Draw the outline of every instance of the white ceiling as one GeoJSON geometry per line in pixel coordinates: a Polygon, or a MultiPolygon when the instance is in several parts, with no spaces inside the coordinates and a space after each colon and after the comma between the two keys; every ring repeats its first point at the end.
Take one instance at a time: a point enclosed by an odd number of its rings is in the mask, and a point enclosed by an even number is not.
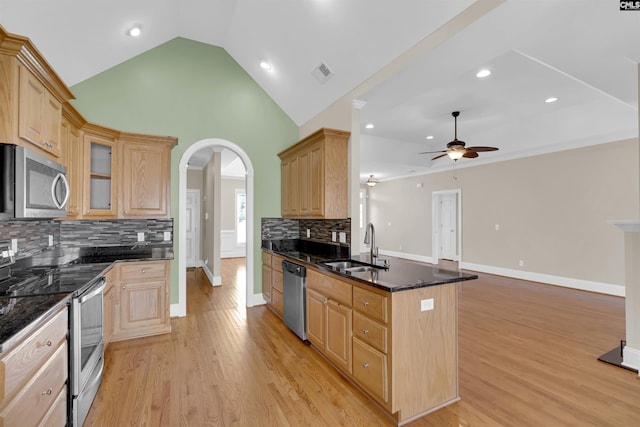
{"type": "MultiPolygon", "coordinates": [[[[462,159],[458,163],[462,166],[588,145],[638,136],[637,64],[640,60],[640,12],[621,12],[616,0],[508,0],[469,25],[456,15],[474,2],[470,0],[61,0],[0,0],[0,23],[7,31],[30,37],[65,82],[71,86],[147,50],[179,36],[223,47],[299,126],[303,124],[423,39],[434,36],[434,31],[448,22],[459,22],[461,30],[435,46],[401,72],[357,98],[367,102],[361,113],[362,121],[376,124],[373,130],[362,128],[361,177],[373,174],[383,179],[450,168],[453,161],[446,158],[431,162],[431,156],[416,153],[442,149],[453,137],[452,111],[459,110],[458,135],[468,146],[487,145],[501,147],[499,152],[482,153],[478,159],[462,159]],[[322,60],[335,72],[329,80],[321,84],[310,74],[322,60]],[[143,35],[136,39],[124,34],[135,23],[143,27],[143,35]],[[489,67],[494,73],[482,81],[474,76],[480,67],[489,67]],[[258,66],[261,58],[273,62],[273,70],[267,73],[258,66]],[[554,95],[560,101],[545,105],[544,98],[554,95]],[[431,142],[424,139],[429,133],[435,137],[431,142]]],[[[478,0],[485,3],[499,0],[478,0]]]]}

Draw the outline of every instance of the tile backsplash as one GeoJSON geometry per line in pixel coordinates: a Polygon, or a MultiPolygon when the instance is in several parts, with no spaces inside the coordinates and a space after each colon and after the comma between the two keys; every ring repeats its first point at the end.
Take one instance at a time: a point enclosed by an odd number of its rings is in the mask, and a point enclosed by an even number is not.
{"type": "Polygon", "coordinates": [[[90,220],[68,221],[46,220],[10,220],[0,221],[0,242],[10,242],[12,238],[18,240],[18,248],[17,259],[33,255],[49,247],[49,235],[53,236],[53,247],[117,246],[137,243],[137,232],[145,232],[145,241],[149,243],[159,243],[163,242],[165,230],[170,232],[173,240],[173,219],[136,219],[134,220],[90,220]]]}
{"type": "Polygon", "coordinates": [[[351,219],[324,220],[268,218],[262,218],[261,227],[261,238],[263,241],[268,240],[276,240],[297,239],[308,240],[327,243],[339,243],[339,233],[344,232],[346,236],[346,241],[345,245],[350,246],[350,237],[351,219]],[[337,242],[332,242],[332,232],[336,231],[336,238],[337,242]],[[310,232],[310,237],[307,238],[306,234],[307,228],[310,232]]]}

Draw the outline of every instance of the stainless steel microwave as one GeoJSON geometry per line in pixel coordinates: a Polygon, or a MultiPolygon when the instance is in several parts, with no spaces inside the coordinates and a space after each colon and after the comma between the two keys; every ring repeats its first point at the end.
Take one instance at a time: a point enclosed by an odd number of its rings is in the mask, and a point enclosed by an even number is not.
{"type": "Polygon", "coordinates": [[[66,176],[66,167],[28,148],[7,144],[0,144],[0,219],[19,218],[58,218],[66,216],[66,206],[70,192],[69,186],[66,176]]]}

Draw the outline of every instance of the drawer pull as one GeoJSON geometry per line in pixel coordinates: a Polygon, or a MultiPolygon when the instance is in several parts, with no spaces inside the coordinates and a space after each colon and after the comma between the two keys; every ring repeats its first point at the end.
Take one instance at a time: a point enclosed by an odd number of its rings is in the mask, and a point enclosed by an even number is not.
{"type": "Polygon", "coordinates": [[[51,340],[47,340],[45,344],[46,346],[50,347],[52,346],[52,342],[51,340]]]}
{"type": "Polygon", "coordinates": [[[47,390],[42,392],[41,395],[43,396],[47,395],[51,395],[53,391],[52,388],[48,388],[47,390]]]}
{"type": "Polygon", "coordinates": [[[363,368],[368,368],[369,366],[369,364],[368,363],[364,363],[362,364],[363,368]]]}
{"type": "Polygon", "coordinates": [[[362,331],[364,335],[367,335],[369,333],[368,329],[363,329],[362,331]]]}
{"type": "Polygon", "coordinates": [[[122,286],[123,291],[125,288],[126,290],[126,286],[122,286]]]}
{"type": "Polygon", "coordinates": [[[368,306],[369,302],[368,301],[364,301],[362,302],[363,306],[366,306],[364,307],[368,306]]]}
{"type": "Polygon", "coordinates": [[[147,272],[143,269],[142,271],[141,269],[141,273],[144,274],[147,272]]]}

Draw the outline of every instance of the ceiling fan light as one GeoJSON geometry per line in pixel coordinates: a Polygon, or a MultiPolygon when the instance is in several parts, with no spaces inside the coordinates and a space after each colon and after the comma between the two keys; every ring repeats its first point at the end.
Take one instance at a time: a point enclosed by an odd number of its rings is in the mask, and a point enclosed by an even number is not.
{"type": "Polygon", "coordinates": [[[450,150],[452,151],[447,152],[447,154],[449,157],[455,161],[456,161],[463,157],[464,153],[464,151],[454,150],[450,150]]]}
{"type": "Polygon", "coordinates": [[[378,182],[379,184],[379,180],[374,177],[374,175],[370,175],[370,176],[366,182],[366,184],[370,187],[374,187],[378,182]]]}

